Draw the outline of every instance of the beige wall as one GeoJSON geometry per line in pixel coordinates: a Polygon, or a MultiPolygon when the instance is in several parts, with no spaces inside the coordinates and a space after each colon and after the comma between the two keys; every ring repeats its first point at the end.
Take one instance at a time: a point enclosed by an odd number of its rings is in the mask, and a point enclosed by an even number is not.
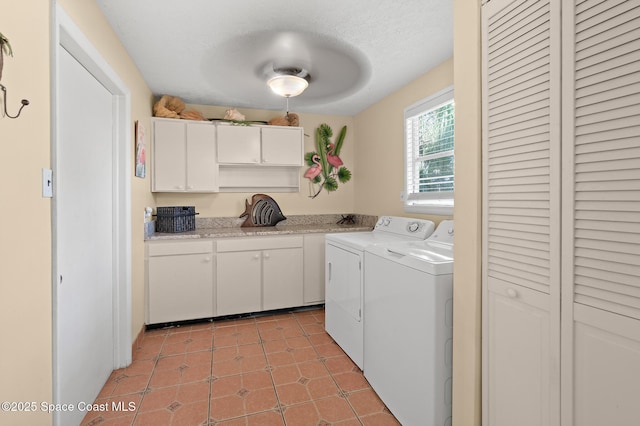
{"type": "Polygon", "coordinates": [[[453,59],[449,59],[412,82],[355,116],[356,148],[356,166],[359,170],[355,203],[358,213],[377,215],[411,216],[424,218],[439,222],[444,217],[420,215],[405,213],[403,203],[400,198],[400,194],[404,189],[404,109],[421,100],[453,84],[453,59]]]}
{"type": "MultiPolygon", "coordinates": [[[[41,168],[51,168],[50,107],[50,4],[41,0],[0,0],[0,30],[10,39],[14,52],[14,58],[6,58],[2,82],[8,89],[8,108],[14,115],[23,97],[31,102],[18,119],[0,118],[0,200],[0,221],[3,230],[0,242],[0,312],[2,349],[0,355],[0,401],[52,402],[52,297],[51,200],[41,198],[41,168]]],[[[150,129],[151,94],[135,66],[113,33],[94,2],[66,0],[59,2],[131,91],[132,124],[137,119],[150,129]]],[[[148,180],[132,178],[132,300],[133,332],[135,336],[143,326],[144,287],[142,214],[144,206],[152,202],[148,180]]],[[[44,413],[8,413],[0,411],[0,424],[23,425],[51,424],[51,416],[44,413]]]]}
{"type": "Polygon", "coordinates": [[[453,426],[481,425],[481,233],[481,149],[480,8],[479,0],[454,0],[454,73],[456,116],[455,140],[456,178],[454,217],[456,224],[456,234],[454,244],[454,256],[456,260],[454,270],[453,419],[453,426]]]}
{"type": "MultiPolygon", "coordinates": [[[[315,151],[315,130],[322,123],[328,123],[334,132],[333,142],[343,125],[347,125],[347,133],[340,156],[346,166],[353,174],[351,181],[339,185],[338,191],[329,193],[324,191],[314,199],[310,199],[309,180],[302,177],[306,167],[301,170],[301,189],[299,193],[269,193],[279,205],[285,215],[336,213],[354,213],[354,197],[359,175],[354,159],[355,147],[354,125],[352,117],[298,113],[300,118],[300,126],[304,127],[305,139],[305,152],[315,151]]],[[[231,217],[240,215],[244,210],[244,200],[250,198],[253,193],[184,194],[154,193],[155,206],[194,205],[200,217],[231,217]]],[[[284,111],[257,110],[243,108],[239,111],[244,114],[247,120],[266,121],[276,117],[284,116],[284,111]]],[[[195,109],[201,112],[206,118],[224,118],[226,108],[217,106],[193,105],[187,105],[187,109],[195,109]]]]}
{"type": "MultiPolygon", "coordinates": [[[[26,98],[31,102],[18,119],[0,118],[0,226],[2,230],[0,237],[0,357],[0,401],[52,401],[51,347],[52,343],[51,322],[51,200],[41,198],[41,169],[49,166],[50,153],[49,130],[50,118],[49,101],[49,10],[47,2],[28,0],[17,2],[10,0],[0,0],[0,31],[9,38],[14,51],[14,57],[4,57],[4,69],[1,83],[7,87],[9,113],[15,115],[22,99],[26,98]]],[[[0,424],[25,425],[46,424],[48,416],[42,413],[30,415],[0,412],[0,424]]]]}

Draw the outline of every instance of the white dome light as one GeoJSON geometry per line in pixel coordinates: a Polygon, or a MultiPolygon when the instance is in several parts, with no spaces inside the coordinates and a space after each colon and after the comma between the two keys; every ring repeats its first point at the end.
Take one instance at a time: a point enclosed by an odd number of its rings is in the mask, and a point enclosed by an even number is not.
{"type": "Polygon", "coordinates": [[[308,81],[304,78],[294,75],[277,75],[266,82],[273,92],[280,96],[287,97],[294,97],[300,95],[309,85],[308,81]]]}

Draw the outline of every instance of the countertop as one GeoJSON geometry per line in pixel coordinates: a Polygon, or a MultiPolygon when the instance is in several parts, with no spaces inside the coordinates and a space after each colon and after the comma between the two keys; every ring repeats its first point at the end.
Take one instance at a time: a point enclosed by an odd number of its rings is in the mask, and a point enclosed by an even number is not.
{"type": "Polygon", "coordinates": [[[343,215],[305,215],[290,217],[274,226],[264,227],[240,227],[241,220],[234,218],[196,218],[196,230],[178,233],[160,233],[156,232],[145,236],[146,241],[208,238],[223,238],[301,234],[312,233],[364,232],[372,230],[377,220],[376,216],[355,215],[355,224],[337,224],[343,215]]]}

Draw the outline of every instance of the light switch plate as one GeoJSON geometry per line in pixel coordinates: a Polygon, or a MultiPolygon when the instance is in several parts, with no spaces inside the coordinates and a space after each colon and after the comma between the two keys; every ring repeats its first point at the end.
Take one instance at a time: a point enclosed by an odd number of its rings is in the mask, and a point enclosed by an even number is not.
{"type": "Polygon", "coordinates": [[[42,169],[42,198],[53,198],[53,190],[52,169],[42,169]]]}

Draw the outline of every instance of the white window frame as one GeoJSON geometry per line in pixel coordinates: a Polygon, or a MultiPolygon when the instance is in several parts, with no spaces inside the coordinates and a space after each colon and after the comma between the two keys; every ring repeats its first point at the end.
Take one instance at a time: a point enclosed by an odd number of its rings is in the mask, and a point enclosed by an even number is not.
{"type": "MultiPolygon", "coordinates": [[[[409,134],[407,121],[416,116],[438,107],[454,99],[454,87],[450,86],[408,107],[404,111],[404,156],[405,160],[404,177],[405,183],[402,197],[405,212],[425,214],[444,215],[453,215],[454,197],[454,191],[432,192],[426,192],[419,193],[410,191],[415,159],[413,152],[410,152],[410,138],[413,136],[409,134]]],[[[438,153],[437,157],[444,156],[453,155],[453,148],[452,150],[438,153]]]]}

